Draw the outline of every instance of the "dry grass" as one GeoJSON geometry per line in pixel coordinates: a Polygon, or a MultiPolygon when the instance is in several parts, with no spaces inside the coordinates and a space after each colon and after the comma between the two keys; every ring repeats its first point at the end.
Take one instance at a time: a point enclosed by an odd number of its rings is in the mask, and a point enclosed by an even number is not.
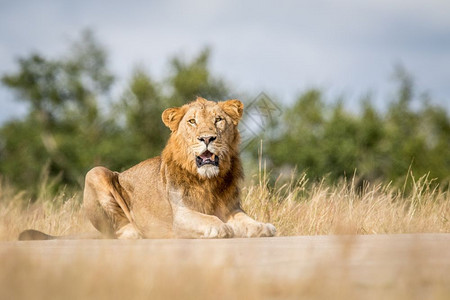
{"type": "Polygon", "coordinates": [[[272,189],[261,183],[267,182],[263,174],[258,184],[246,186],[243,201],[243,205],[249,214],[260,220],[271,222],[276,225],[279,235],[285,236],[296,235],[351,234],[376,234],[444,232],[450,232],[450,192],[442,189],[425,175],[416,180],[411,173],[408,184],[412,186],[410,191],[406,192],[402,189],[395,188],[390,185],[378,184],[373,185],[366,183],[361,187],[357,187],[355,181],[349,182],[344,181],[333,186],[326,185],[324,181],[309,185],[305,175],[297,180],[272,189]]]}
{"type": "MultiPolygon", "coordinates": [[[[280,236],[338,234],[375,234],[443,232],[450,232],[450,191],[441,189],[426,176],[416,179],[411,175],[408,183],[413,187],[406,193],[401,189],[381,184],[366,184],[361,188],[357,188],[355,182],[342,182],[333,186],[329,186],[323,182],[309,184],[306,175],[275,188],[268,188],[265,172],[260,172],[256,183],[247,185],[243,190],[242,204],[247,213],[261,221],[274,223],[280,236]]],[[[33,228],[52,234],[61,235],[94,230],[80,210],[81,190],[74,194],[63,191],[56,196],[49,196],[48,185],[44,180],[36,201],[31,203],[26,193],[17,191],[4,181],[0,185],[0,240],[15,240],[19,232],[27,228],[33,228]]]]}
{"type": "Polygon", "coordinates": [[[32,202],[30,196],[25,192],[17,192],[8,184],[2,182],[0,185],[0,240],[16,240],[19,233],[25,229],[31,228],[53,233],[60,235],[64,235],[79,232],[92,231],[93,228],[83,214],[81,209],[81,197],[78,193],[67,195],[64,191],[55,196],[50,196],[46,190],[41,192],[36,200],[32,202]]]}
{"type": "MultiPolygon", "coordinates": [[[[167,253],[156,252],[130,251],[129,255],[118,257],[81,250],[73,257],[62,254],[55,254],[50,258],[19,251],[4,251],[0,242],[0,299],[237,299],[425,299],[450,299],[449,274],[437,275],[417,274],[421,259],[419,254],[411,263],[399,269],[398,280],[368,287],[359,285],[345,276],[346,271],[351,264],[346,257],[351,255],[351,245],[344,247],[342,258],[319,265],[310,276],[292,278],[268,277],[234,262],[238,254],[229,254],[221,258],[218,263],[206,266],[190,258],[196,250],[167,253]],[[338,276],[330,276],[329,269],[332,265],[338,276]]],[[[416,180],[410,175],[411,191],[407,193],[388,184],[367,184],[359,189],[354,182],[344,182],[331,186],[324,183],[308,183],[306,176],[272,188],[268,188],[266,176],[261,172],[255,183],[245,185],[243,192],[243,206],[248,213],[259,220],[274,223],[280,236],[293,235],[410,233],[434,232],[439,233],[450,232],[450,192],[437,187],[425,176],[416,180]]],[[[48,194],[47,183],[43,184],[37,200],[30,204],[28,193],[18,191],[3,181],[0,186],[0,241],[14,241],[22,229],[33,228],[57,235],[91,231],[92,227],[80,211],[81,193],[74,194],[62,192],[55,197],[48,194]]],[[[205,250],[200,256],[217,259],[211,251],[205,250]]],[[[17,245],[11,242],[2,245],[17,245]]]]}

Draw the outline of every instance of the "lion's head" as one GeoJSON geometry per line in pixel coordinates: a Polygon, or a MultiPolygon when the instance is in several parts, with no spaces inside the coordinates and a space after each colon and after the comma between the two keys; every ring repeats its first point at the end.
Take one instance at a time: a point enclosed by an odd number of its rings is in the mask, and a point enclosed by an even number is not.
{"type": "Polygon", "coordinates": [[[230,170],[233,160],[238,160],[238,146],[240,138],[237,126],[242,116],[243,110],[243,104],[238,100],[229,100],[221,102],[214,102],[198,97],[197,100],[185,105],[181,107],[167,109],[163,112],[162,117],[163,122],[172,131],[171,136],[163,153],[163,157],[174,162],[191,173],[202,178],[211,178],[225,174],[230,170]]]}

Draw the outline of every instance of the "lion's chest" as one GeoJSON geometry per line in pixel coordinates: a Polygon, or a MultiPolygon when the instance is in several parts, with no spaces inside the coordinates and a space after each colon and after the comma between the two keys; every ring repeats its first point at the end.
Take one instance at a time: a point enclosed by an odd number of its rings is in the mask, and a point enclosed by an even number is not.
{"type": "Polygon", "coordinates": [[[213,215],[220,201],[215,194],[210,191],[203,189],[189,188],[184,191],[182,199],[183,205],[190,209],[206,214],[213,215]]]}

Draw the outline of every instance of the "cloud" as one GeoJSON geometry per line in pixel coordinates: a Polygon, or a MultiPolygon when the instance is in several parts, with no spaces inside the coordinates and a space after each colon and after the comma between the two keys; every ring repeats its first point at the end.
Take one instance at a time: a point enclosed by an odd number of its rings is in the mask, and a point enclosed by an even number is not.
{"type": "MultiPolygon", "coordinates": [[[[205,46],[211,46],[213,50],[212,65],[216,72],[225,76],[240,89],[257,93],[262,90],[279,95],[286,100],[291,100],[298,92],[307,87],[317,85],[341,93],[348,93],[357,96],[369,90],[376,90],[383,100],[390,89],[389,77],[395,63],[402,62],[416,78],[419,89],[430,89],[442,105],[448,105],[450,88],[445,78],[450,78],[450,20],[447,13],[450,9],[450,2],[436,0],[426,1],[382,0],[312,1],[213,1],[209,3],[202,1],[171,1],[82,1],[72,2],[66,1],[12,2],[0,8],[0,52],[0,73],[14,69],[14,58],[34,50],[50,55],[62,54],[70,40],[75,39],[83,28],[90,27],[96,32],[100,40],[109,50],[111,66],[124,83],[135,64],[145,65],[157,77],[163,76],[168,58],[176,54],[193,55],[205,46]]],[[[12,108],[1,105],[2,110],[12,108]]]]}

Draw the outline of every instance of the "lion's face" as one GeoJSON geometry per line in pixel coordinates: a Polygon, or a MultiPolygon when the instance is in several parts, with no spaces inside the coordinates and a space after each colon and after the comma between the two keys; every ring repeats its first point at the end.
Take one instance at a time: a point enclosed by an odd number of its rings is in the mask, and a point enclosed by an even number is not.
{"type": "Polygon", "coordinates": [[[172,131],[171,142],[175,144],[178,149],[172,149],[172,151],[180,152],[175,157],[183,162],[178,162],[187,169],[203,178],[212,178],[219,175],[222,171],[225,172],[230,168],[230,156],[238,152],[239,135],[237,129],[237,124],[242,116],[243,104],[237,100],[230,100],[218,103],[201,98],[197,98],[197,100],[191,103],[178,108],[170,108],[165,111],[162,116],[164,122],[172,131]]]}

